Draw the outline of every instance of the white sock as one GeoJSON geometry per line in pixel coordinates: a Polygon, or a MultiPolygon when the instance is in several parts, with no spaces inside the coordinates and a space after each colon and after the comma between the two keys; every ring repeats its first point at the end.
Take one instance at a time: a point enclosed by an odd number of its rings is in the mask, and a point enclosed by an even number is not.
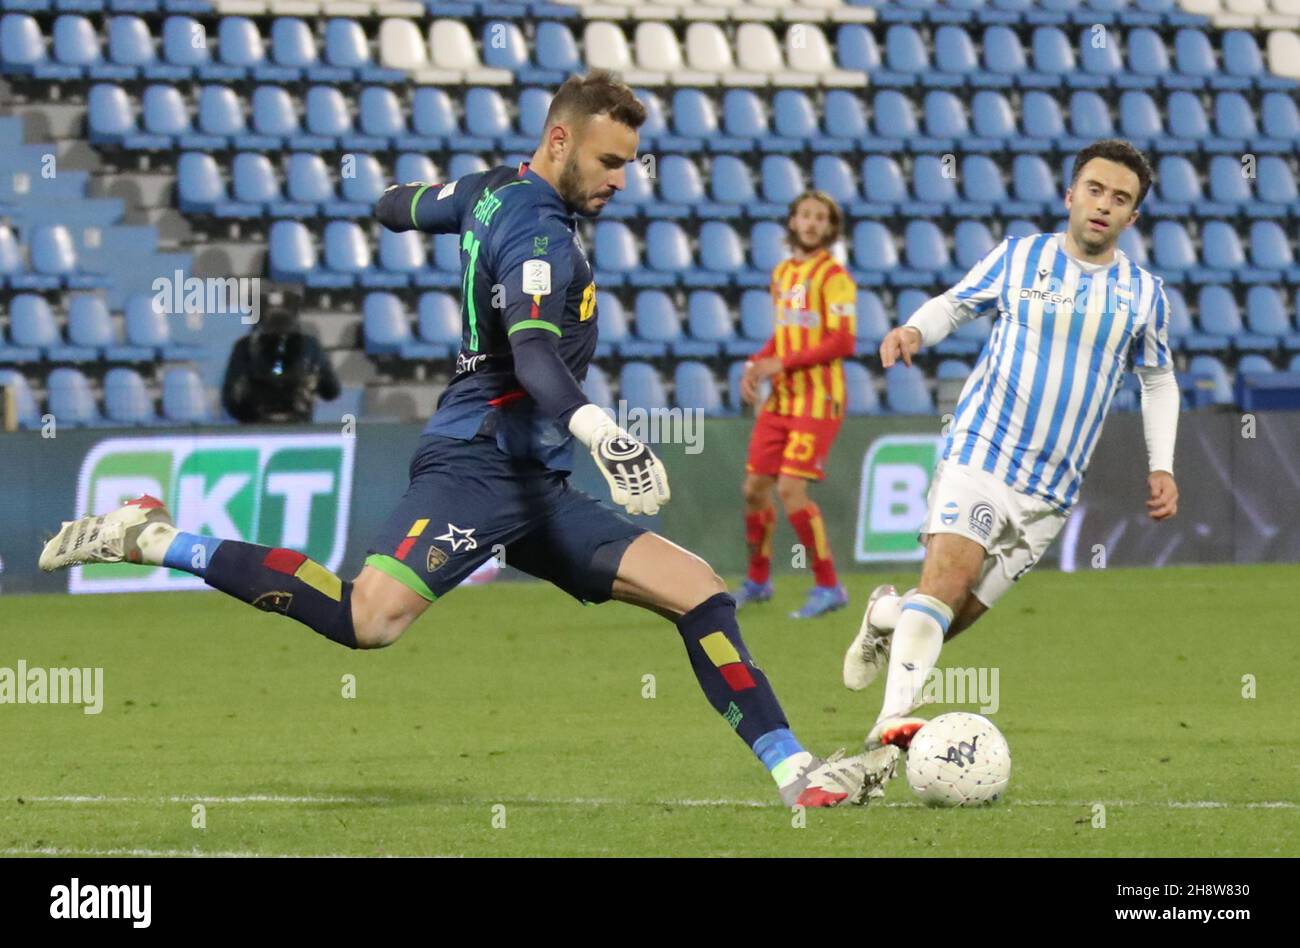
{"type": "Polygon", "coordinates": [[[162,565],[164,557],[178,531],[176,527],[163,523],[155,523],[144,528],[141,532],[137,542],[137,546],[141,554],[141,563],[149,565],[162,565]]]}
{"type": "Polygon", "coordinates": [[[942,601],[927,595],[916,593],[910,596],[901,610],[894,632],[885,691],[885,700],[878,720],[907,715],[916,708],[927,677],[937,662],[945,634],[953,618],[953,611],[942,601]]]}
{"type": "Polygon", "coordinates": [[[892,631],[897,625],[901,612],[902,607],[907,598],[916,592],[914,588],[900,595],[884,595],[874,603],[871,610],[870,623],[874,628],[884,631],[892,631]]]}

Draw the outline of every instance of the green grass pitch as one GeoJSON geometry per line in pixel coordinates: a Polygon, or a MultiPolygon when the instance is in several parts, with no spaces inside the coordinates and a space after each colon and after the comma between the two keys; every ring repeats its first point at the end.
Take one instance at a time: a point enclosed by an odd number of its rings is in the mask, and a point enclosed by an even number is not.
{"type": "MultiPolygon", "coordinates": [[[[542,584],[501,584],[461,590],[434,606],[393,648],[351,653],[278,616],[263,615],[217,594],[0,597],[0,666],[103,666],[106,698],[97,717],[75,706],[0,704],[0,851],[6,854],[88,853],[436,855],[999,855],[1300,855],[1300,643],[1292,600],[1294,567],[1264,566],[1032,573],[981,624],[945,647],[940,665],[998,668],[1001,706],[991,716],[1009,738],[1015,768],[1006,801],[989,809],[937,811],[915,805],[904,779],[893,781],[884,803],[796,815],[780,806],[768,776],[701,696],[672,625],[619,603],[585,608],[542,584]],[[205,805],[206,828],[194,828],[194,802],[205,805]],[[1243,697],[1243,676],[1255,676],[1255,697],[1243,697]],[[346,675],[356,676],[356,697],[343,697],[346,675]]],[[[800,740],[820,753],[858,744],[879,707],[882,682],[860,695],[842,689],[838,668],[868,591],[880,580],[911,584],[911,574],[849,574],[850,609],[808,624],[787,620],[807,580],[783,579],[775,602],[742,612],[742,628],[760,666],[769,673],[800,740]]]]}

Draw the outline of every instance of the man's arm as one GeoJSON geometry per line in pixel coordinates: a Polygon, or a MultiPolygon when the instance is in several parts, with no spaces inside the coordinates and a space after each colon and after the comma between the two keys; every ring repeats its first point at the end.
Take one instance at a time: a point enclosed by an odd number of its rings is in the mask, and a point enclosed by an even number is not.
{"type": "Polygon", "coordinates": [[[476,172],[446,184],[434,184],[416,183],[390,186],[381,196],[375,208],[375,217],[389,230],[397,232],[416,230],[429,233],[458,233],[465,206],[483,173],[476,172]]]}
{"type": "Polygon", "coordinates": [[[1141,385],[1141,403],[1144,433],[1148,454],[1150,495],[1147,504],[1149,516],[1156,521],[1173,517],[1177,513],[1178,491],[1173,476],[1173,460],[1181,398],[1168,342],[1169,306],[1161,280],[1154,278],[1152,301],[1143,332],[1135,347],[1134,368],[1141,385]]]}

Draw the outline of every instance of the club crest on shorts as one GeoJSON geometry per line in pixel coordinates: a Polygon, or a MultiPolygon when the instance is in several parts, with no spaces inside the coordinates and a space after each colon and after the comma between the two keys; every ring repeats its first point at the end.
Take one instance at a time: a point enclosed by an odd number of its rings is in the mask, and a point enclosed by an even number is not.
{"type": "Polygon", "coordinates": [[[426,564],[426,572],[431,573],[435,571],[445,564],[449,558],[448,553],[431,544],[428,549],[426,564]]]}
{"type": "Polygon", "coordinates": [[[255,608],[263,611],[287,614],[293,598],[293,593],[286,591],[269,591],[257,597],[252,604],[255,608]]]}
{"type": "Polygon", "coordinates": [[[959,505],[954,501],[950,501],[941,508],[940,516],[941,522],[946,526],[951,526],[955,524],[959,517],[959,505]]]}
{"type": "Polygon", "coordinates": [[[994,519],[994,511],[988,503],[980,502],[971,509],[968,525],[971,531],[984,539],[988,539],[990,534],[994,519]]]}

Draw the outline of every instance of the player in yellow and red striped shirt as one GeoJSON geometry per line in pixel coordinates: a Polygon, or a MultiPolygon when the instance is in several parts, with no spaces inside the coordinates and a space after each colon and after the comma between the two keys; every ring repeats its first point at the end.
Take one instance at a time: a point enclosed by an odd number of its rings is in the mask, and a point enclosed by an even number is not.
{"type": "Polygon", "coordinates": [[[750,442],[744,491],[749,562],[748,576],[735,598],[739,604],[769,600],[773,592],[770,580],[771,549],[776,517],[772,496],[773,487],[810,560],[816,583],[803,607],[791,616],[810,619],[847,605],[847,593],[838,582],[820,508],[808,497],[807,482],[823,480],[825,460],[842,422],[846,398],[842,359],[854,351],[856,288],[851,276],[829,251],[841,234],[843,215],[836,201],[822,191],[807,191],[790,204],[786,235],[793,254],[774,268],[771,285],[774,309],[774,335],[747,364],[741,383],[744,400],[757,405],[759,384],[771,378],[772,393],[761,408],[750,442]]]}

